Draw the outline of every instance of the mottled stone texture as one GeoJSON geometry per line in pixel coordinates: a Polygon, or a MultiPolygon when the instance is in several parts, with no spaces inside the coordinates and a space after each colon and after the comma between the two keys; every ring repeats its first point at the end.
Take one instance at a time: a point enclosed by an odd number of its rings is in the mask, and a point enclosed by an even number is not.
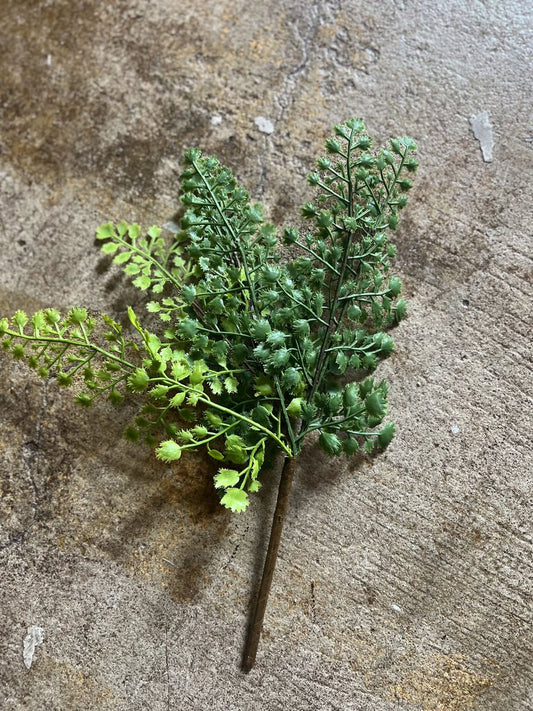
{"type": "Polygon", "coordinates": [[[316,1],[122,0],[0,0],[0,243],[0,313],[82,303],[122,319],[126,303],[139,304],[141,295],[100,257],[91,237],[96,226],[109,218],[163,223],[174,217],[180,156],[186,147],[198,144],[227,162],[278,222],[295,220],[307,190],[303,180],[333,123],[361,115],[380,140],[407,133],[420,143],[421,170],[397,235],[397,270],[404,280],[411,315],[396,331],[397,353],[379,369],[389,379],[398,435],[384,457],[357,465],[328,460],[310,445],[301,460],[256,669],[246,677],[238,670],[249,604],[262,559],[276,484],[273,474],[247,514],[235,517],[220,508],[212,491],[210,465],[200,459],[183,461],[172,470],[155,461],[150,452],[124,444],[119,435],[136,405],[114,411],[104,404],[81,413],[53,382],[42,383],[22,365],[0,359],[0,546],[0,708],[7,710],[188,710],[489,711],[531,710],[531,458],[526,438],[530,432],[531,238],[531,5],[525,0],[459,2],[455,0],[316,1]],[[485,163],[468,120],[487,110],[495,141],[492,163],[485,163]],[[32,624],[45,630],[29,671],[23,663],[23,639],[32,624]]]}

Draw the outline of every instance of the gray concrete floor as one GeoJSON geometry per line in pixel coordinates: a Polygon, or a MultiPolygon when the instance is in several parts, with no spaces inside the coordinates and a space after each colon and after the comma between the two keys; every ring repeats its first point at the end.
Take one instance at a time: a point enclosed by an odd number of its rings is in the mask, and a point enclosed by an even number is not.
{"type": "Polygon", "coordinates": [[[361,115],[379,140],[406,133],[419,142],[421,169],[397,237],[397,270],[404,280],[411,315],[396,331],[397,353],[379,371],[390,380],[393,415],[400,432],[384,457],[356,466],[328,462],[311,445],[303,457],[292,500],[256,669],[246,677],[239,669],[248,609],[260,566],[275,493],[275,476],[247,514],[235,517],[218,507],[204,461],[188,460],[171,470],[118,438],[132,409],[78,411],[69,395],[4,358],[0,359],[0,600],[0,708],[10,710],[125,709],[411,711],[515,711],[532,708],[531,569],[531,363],[531,64],[532,16],[528,1],[386,0],[243,2],[145,0],[98,2],[0,0],[0,312],[80,304],[118,316],[140,297],[116,272],[107,272],[92,239],[96,226],[110,218],[165,223],[175,214],[180,154],[191,145],[199,145],[228,163],[279,224],[293,221],[308,193],[304,179],[333,123],[361,115]],[[468,119],[487,111],[494,141],[493,162],[486,162],[468,119]],[[28,626],[41,626],[44,636],[28,671],[21,654],[28,626]],[[259,131],[257,116],[273,122],[273,133],[259,131]]]}

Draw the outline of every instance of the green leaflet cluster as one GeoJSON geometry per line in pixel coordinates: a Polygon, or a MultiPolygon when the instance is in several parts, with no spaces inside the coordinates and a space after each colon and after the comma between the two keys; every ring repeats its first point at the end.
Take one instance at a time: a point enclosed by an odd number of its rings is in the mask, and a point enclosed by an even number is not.
{"type": "Polygon", "coordinates": [[[94,341],[95,319],[89,316],[85,308],[74,308],[64,317],[56,310],[51,308],[36,313],[30,318],[22,311],[17,311],[9,323],[7,318],[0,319],[0,334],[3,350],[11,350],[14,359],[27,359],[29,366],[35,369],[40,376],[46,378],[53,372],[59,385],[72,386],[76,375],[82,378],[88,391],[77,394],[78,403],[89,406],[95,398],[104,394],[116,405],[124,399],[121,390],[126,382],[134,391],[135,375],[131,367],[125,367],[127,351],[137,351],[137,346],[131,342],[126,342],[120,325],[105,315],[101,317],[107,330],[101,335],[108,348],[102,348],[94,341]]]}
{"type": "Polygon", "coordinates": [[[224,505],[236,512],[246,509],[249,492],[257,491],[267,448],[275,447],[290,457],[297,456],[307,435],[317,430],[320,445],[330,456],[387,447],[394,434],[392,422],[381,426],[387,411],[387,384],[370,376],[381,359],[391,354],[395,345],[385,330],[402,319],[406,310],[398,277],[388,275],[395,249],[388,241],[388,232],[395,229],[412,182],[405,175],[417,171],[416,144],[406,137],[391,140],[388,148],[374,152],[363,122],[357,119],[335,127],[335,136],[326,142],[327,156],[320,158],[308,181],[317,191],[316,198],[301,209],[310,229],[285,228],[281,238],[297,254],[292,260],[281,259],[275,227],[264,220],[261,205],[252,204],[229,170],[197,149],[186,152],[181,183],[183,211],[180,233],[165,240],[159,227],[150,227],[144,235],[138,225],[106,223],[96,232],[104,253],[111,255],[138,287],[152,295],[146,309],[162,321],[157,333],[147,330],[130,307],[128,314],[135,338],[126,341],[121,326],[104,315],[101,330],[84,309],[74,309],[64,318],[51,308],[29,318],[21,312],[0,321],[3,344],[17,358],[24,358],[44,376],[54,371],[60,384],[70,385],[78,374],[85,387],[76,397],[85,406],[105,392],[113,402],[120,402],[125,391],[146,392],[145,404],[125,435],[132,440],[143,438],[156,447],[157,456],[167,463],[179,459],[184,451],[203,448],[222,465],[214,479],[224,505]]]}

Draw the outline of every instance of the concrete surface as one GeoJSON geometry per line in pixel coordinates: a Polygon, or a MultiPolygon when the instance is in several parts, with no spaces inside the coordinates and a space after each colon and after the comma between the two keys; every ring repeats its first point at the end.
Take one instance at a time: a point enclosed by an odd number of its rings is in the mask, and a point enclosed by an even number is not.
{"type": "Polygon", "coordinates": [[[238,670],[249,606],[261,561],[273,502],[274,476],[248,514],[234,517],[217,506],[205,461],[190,459],[171,470],[118,438],[133,409],[78,411],[69,395],[4,358],[0,360],[1,456],[0,708],[7,710],[186,710],[505,711],[532,709],[531,570],[531,346],[531,4],[523,0],[310,1],[124,0],[0,0],[0,269],[0,311],[81,304],[121,317],[126,303],[140,298],[115,271],[108,271],[93,242],[94,228],[110,218],[164,223],[174,215],[180,155],[187,146],[200,145],[229,164],[278,222],[292,221],[308,192],[303,179],[333,124],[351,116],[363,116],[378,139],[405,133],[418,140],[422,167],[398,233],[397,271],[404,277],[411,315],[396,331],[397,354],[380,369],[390,379],[392,406],[400,434],[385,456],[357,466],[329,462],[310,446],[303,458],[286,528],[256,669],[246,677],[238,670]],[[486,162],[469,120],[487,111],[494,144],[492,162],[486,162]],[[44,630],[29,670],[23,662],[23,640],[31,626],[44,630]]]}

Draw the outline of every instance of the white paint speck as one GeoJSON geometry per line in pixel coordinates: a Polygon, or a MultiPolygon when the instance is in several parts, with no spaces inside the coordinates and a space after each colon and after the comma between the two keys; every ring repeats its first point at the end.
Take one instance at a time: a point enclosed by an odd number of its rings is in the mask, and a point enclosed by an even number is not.
{"type": "Polygon", "coordinates": [[[173,234],[177,234],[180,230],[181,229],[179,224],[173,221],[170,221],[162,225],[163,229],[164,229],[173,234]]]}
{"type": "Polygon", "coordinates": [[[260,132],[267,134],[272,134],[274,131],[274,123],[270,120],[261,116],[259,116],[254,119],[254,122],[260,132]]]}
{"type": "Polygon", "coordinates": [[[48,54],[46,58],[46,63],[49,68],[52,64],[52,55],[50,54],[48,54]]]}
{"type": "Polygon", "coordinates": [[[396,612],[400,613],[402,612],[402,608],[399,606],[395,604],[392,604],[391,607],[392,610],[396,612]]]}
{"type": "Polygon", "coordinates": [[[213,115],[210,121],[211,125],[215,126],[219,126],[222,122],[222,117],[219,115],[213,115]]]}
{"type": "Polygon", "coordinates": [[[478,114],[470,117],[470,124],[475,137],[480,143],[483,159],[486,162],[492,162],[493,158],[493,152],[494,143],[492,131],[492,126],[489,119],[489,115],[487,111],[483,111],[478,114]]]}
{"type": "Polygon", "coordinates": [[[460,431],[460,427],[456,424],[455,424],[451,426],[451,432],[454,434],[458,434],[460,431]]]}
{"type": "Polygon", "coordinates": [[[27,634],[24,638],[23,647],[23,658],[25,666],[29,669],[31,668],[36,647],[43,643],[43,628],[34,625],[28,627],[27,634]]]}

